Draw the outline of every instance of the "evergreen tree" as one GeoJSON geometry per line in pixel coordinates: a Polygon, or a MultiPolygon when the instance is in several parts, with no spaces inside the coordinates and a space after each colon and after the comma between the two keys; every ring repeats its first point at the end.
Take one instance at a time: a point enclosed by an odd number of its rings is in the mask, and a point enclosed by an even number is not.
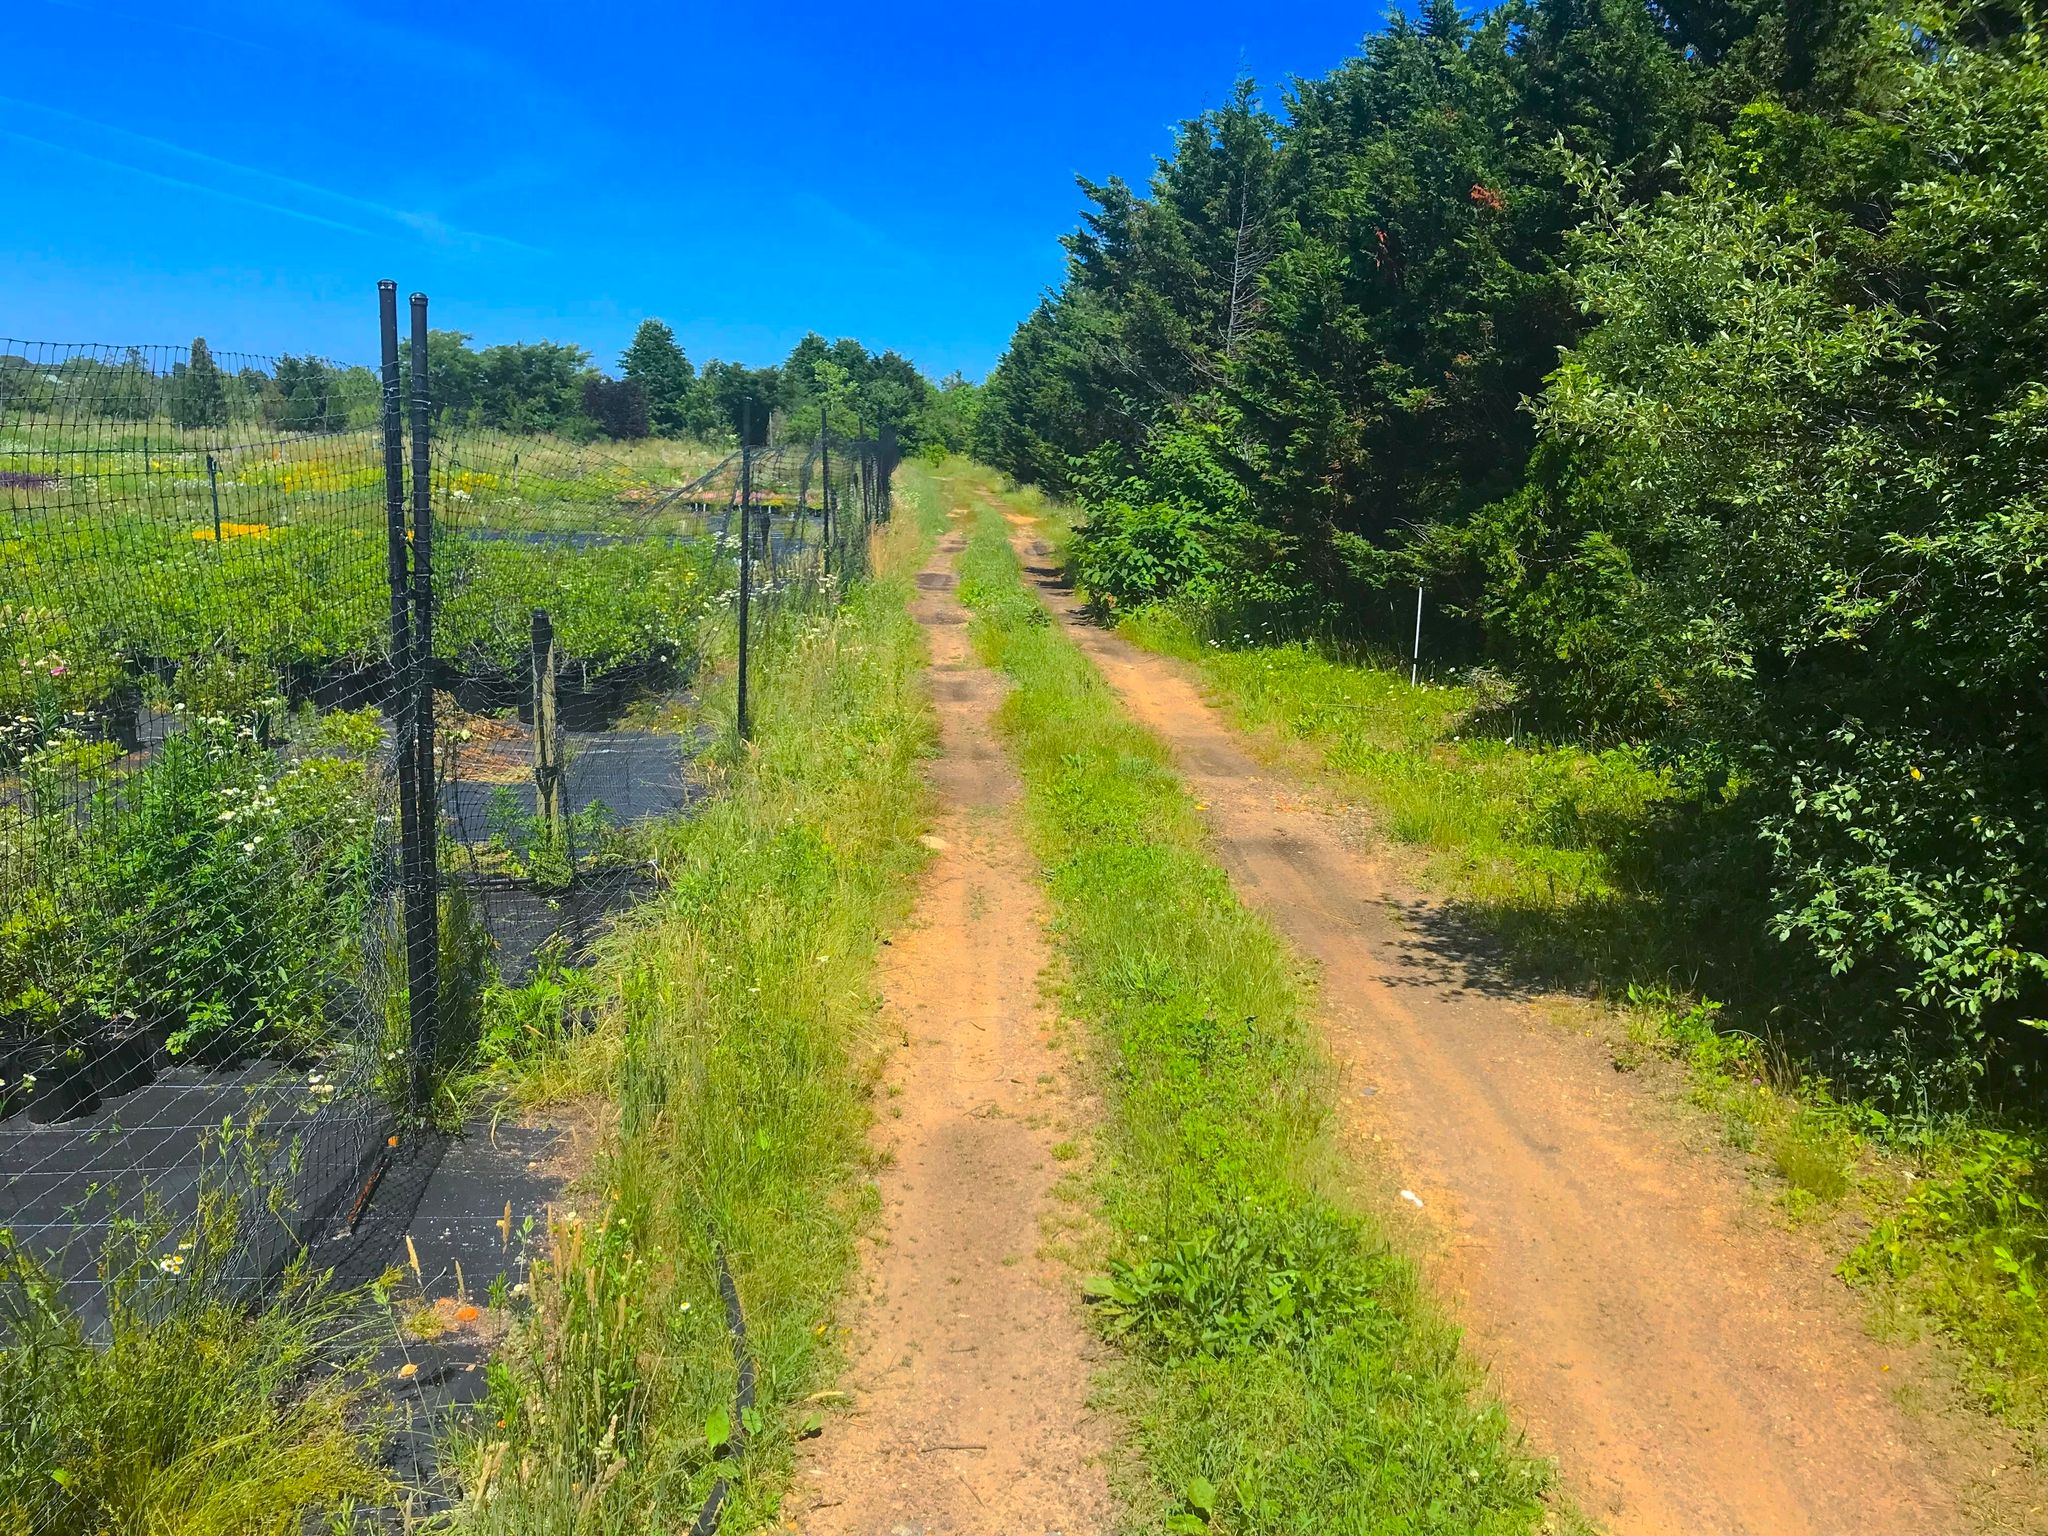
{"type": "Polygon", "coordinates": [[[2048,383],[2048,252],[2048,31],[2006,0],[1890,18],[1847,0],[1513,0],[1473,22],[1447,0],[1426,0],[1326,78],[1297,82],[1282,119],[1262,118],[1249,91],[1183,129],[1146,188],[1092,183],[1063,284],[1021,324],[979,401],[976,450],[1004,470],[1082,501],[1074,555],[1083,584],[1105,606],[1186,593],[1223,611],[1406,646],[1388,599],[1423,579],[1455,620],[1436,635],[1515,671],[1532,716],[1655,751],[1718,834],[1699,866],[1732,872],[1716,912],[1745,911],[1810,998],[1829,997],[1827,1070],[1920,1107],[1966,1099],[2003,1064],[2007,1089],[2048,1072],[2048,797],[2041,788],[2048,650],[2048,383]]]}
{"type": "Polygon", "coordinates": [[[169,412],[174,425],[187,430],[226,427],[228,416],[226,389],[222,373],[213,360],[204,338],[193,339],[188,361],[175,379],[169,403],[169,412]]]}
{"type": "Polygon", "coordinates": [[[347,413],[335,389],[332,371],[316,358],[285,355],[279,358],[272,391],[265,398],[274,424],[288,431],[316,433],[342,431],[348,426],[347,413]]]}
{"type": "Polygon", "coordinates": [[[625,379],[638,385],[644,396],[647,417],[653,431],[665,436],[681,435],[690,429],[692,397],[696,377],[695,370],[668,325],[657,319],[646,319],[639,326],[632,342],[620,358],[620,367],[625,379]]]}

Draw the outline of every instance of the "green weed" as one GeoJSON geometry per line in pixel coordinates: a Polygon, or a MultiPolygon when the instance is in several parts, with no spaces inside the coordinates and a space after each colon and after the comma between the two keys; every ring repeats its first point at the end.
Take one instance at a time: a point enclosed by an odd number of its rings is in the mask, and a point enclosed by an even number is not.
{"type": "Polygon", "coordinates": [[[295,1270],[272,1301],[252,1312],[222,1297],[211,1270],[233,1247],[233,1224],[216,1208],[192,1227],[143,1222],[117,1232],[102,1257],[108,1311],[104,1340],[91,1338],[50,1275],[4,1231],[0,1231],[0,1529],[46,1536],[96,1536],[112,1532],[149,1532],[169,1536],[283,1536],[309,1528],[309,1522],[385,1496],[389,1479],[376,1462],[376,1422],[356,1348],[360,1318],[350,1298],[295,1270]]]}
{"type": "Polygon", "coordinates": [[[1937,1322],[1967,1349],[1969,1381],[1993,1407],[2020,1423],[2037,1424],[2048,1414],[2048,1308],[2042,1305],[2048,1282],[2048,1215],[2044,1215],[2043,1148],[2037,1136],[1989,1126],[1952,1129],[1929,1146],[1907,1177],[1904,1188],[1843,1266],[1850,1278],[1888,1283],[1937,1322]]]}

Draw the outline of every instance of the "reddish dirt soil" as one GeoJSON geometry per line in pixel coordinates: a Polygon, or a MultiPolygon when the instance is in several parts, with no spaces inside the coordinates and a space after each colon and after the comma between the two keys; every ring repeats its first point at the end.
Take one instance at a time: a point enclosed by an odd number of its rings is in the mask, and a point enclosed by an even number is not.
{"type": "Polygon", "coordinates": [[[930,638],[930,687],[940,720],[941,750],[929,772],[939,811],[928,845],[934,850],[908,930],[895,938],[881,978],[886,1021],[903,1042],[886,1071],[876,1137],[892,1159],[879,1178],[884,1215],[865,1268],[867,1293],[853,1322],[852,1414],[829,1419],[801,1465],[787,1509],[798,1530],[823,1536],[938,1536],[942,1533],[1092,1533],[1109,1528],[1114,1510],[1100,1461],[1105,1432],[1087,1408],[1096,1347],[1082,1317],[1072,1270],[1041,1250],[1057,1216],[1053,1147],[1088,1108],[1073,1097],[1038,989],[1046,958],[1037,871],[1013,824],[1018,785],[992,723],[1004,688],[971,654],[949,566],[962,541],[951,535],[922,575],[914,611],[930,638]]]}
{"type": "Polygon", "coordinates": [[[1061,585],[1049,550],[1020,515],[1010,514],[1017,551],[1040,591],[1137,720],[1168,742],[1238,891],[1321,969],[1322,1025],[1343,1086],[1339,1130],[1394,1225],[1405,1225],[1505,1401],[1584,1512],[1620,1536],[1927,1536],[1976,1528],[2033,1529],[2039,1495],[1972,1416],[1905,1412],[1899,1399],[1916,1390],[1938,1398],[1918,1357],[1869,1338],[1858,1302],[1808,1237],[1787,1231],[1728,1160],[1700,1147],[1670,1103],[1614,1070],[1610,1053],[1512,986],[1442,911],[1402,890],[1314,791],[1282,779],[1252,755],[1184,669],[1088,622],[1061,585]]]}

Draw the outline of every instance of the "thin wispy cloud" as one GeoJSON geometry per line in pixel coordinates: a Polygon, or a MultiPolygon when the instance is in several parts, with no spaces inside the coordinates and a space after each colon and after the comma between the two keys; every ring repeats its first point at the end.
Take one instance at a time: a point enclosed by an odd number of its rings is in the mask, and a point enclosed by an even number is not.
{"type": "Polygon", "coordinates": [[[81,0],[42,0],[43,5],[96,17],[104,21],[126,28],[154,27],[265,54],[279,54],[282,50],[257,36],[228,33],[166,18],[160,14],[139,14],[85,3],[81,0]]]}
{"type": "Polygon", "coordinates": [[[893,261],[905,272],[926,272],[932,270],[934,264],[927,255],[908,246],[881,228],[855,215],[823,196],[809,192],[800,192],[791,201],[800,217],[813,222],[830,237],[838,239],[850,247],[893,261]]]}
{"type": "MultiPolygon", "coordinates": [[[[0,95],[1,105],[79,126],[110,138],[296,194],[338,210],[347,210],[396,224],[441,243],[487,246],[533,254],[547,254],[541,248],[504,236],[463,228],[427,211],[402,208],[229,159],[52,106],[0,95]]],[[[172,177],[129,161],[94,154],[81,148],[8,130],[0,130],[32,143],[73,153],[81,158],[190,189],[366,235],[374,232],[324,215],[251,196],[220,185],[172,177]]]]}
{"type": "Polygon", "coordinates": [[[85,162],[179,189],[198,193],[330,229],[376,239],[375,232],[363,227],[301,209],[253,197],[224,188],[173,176],[138,165],[102,156],[68,145],[0,126],[0,136],[85,162]]]}

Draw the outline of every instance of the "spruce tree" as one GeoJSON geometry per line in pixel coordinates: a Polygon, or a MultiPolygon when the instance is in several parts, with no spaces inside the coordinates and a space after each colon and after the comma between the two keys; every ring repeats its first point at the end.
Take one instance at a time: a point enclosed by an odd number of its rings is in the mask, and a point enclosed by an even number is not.
{"type": "Polygon", "coordinates": [[[226,392],[223,377],[203,337],[195,337],[191,346],[189,360],[171,393],[170,412],[174,425],[187,430],[226,426],[228,414],[226,392]]]}
{"type": "Polygon", "coordinates": [[[621,369],[625,379],[639,385],[645,397],[648,420],[654,432],[670,437],[686,432],[696,371],[676,341],[671,327],[656,318],[642,321],[630,346],[621,356],[621,369]]]}

